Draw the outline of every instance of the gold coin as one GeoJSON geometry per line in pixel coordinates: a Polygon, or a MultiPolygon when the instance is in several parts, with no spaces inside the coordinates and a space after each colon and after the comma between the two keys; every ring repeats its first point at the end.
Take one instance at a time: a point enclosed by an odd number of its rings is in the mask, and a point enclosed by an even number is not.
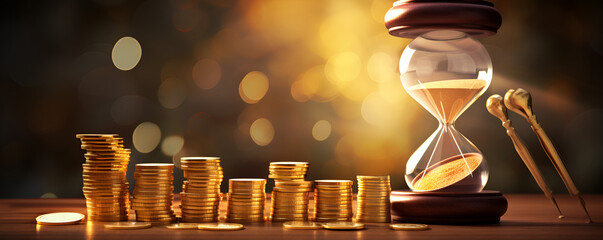
{"type": "Polygon", "coordinates": [[[117,134],[76,134],[76,138],[81,139],[98,139],[98,138],[102,139],[107,138],[112,138],[110,139],[120,136],[117,134]]]}
{"type": "Polygon", "coordinates": [[[360,223],[348,222],[327,222],[329,223],[325,223],[323,226],[324,229],[333,230],[357,230],[364,229],[364,224],[360,223]]]}
{"type": "Polygon", "coordinates": [[[237,184],[264,184],[266,183],[266,179],[258,178],[232,178],[234,179],[229,179],[229,182],[237,184]]]}
{"type": "Polygon", "coordinates": [[[309,162],[271,162],[270,165],[287,166],[304,166],[309,165],[309,162]]]}
{"type": "Polygon", "coordinates": [[[390,228],[394,230],[413,231],[428,230],[429,228],[429,226],[424,224],[392,224],[391,223],[390,228]]]}
{"type": "Polygon", "coordinates": [[[204,223],[198,225],[198,229],[205,230],[223,231],[236,230],[240,230],[244,228],[245,227],[241,224],[233,223],[204,223]]]}
{"type": "Polygon", "coordinates": [[[167,229],[180,230],[189,230],[198,229],[198,224],[190,223],[178,223],[176,224],[167,225],[166,227],[167,229]]]}
{"type": "Polygon", "coordinates": [[[181,161],[220,161],[220,157],[208,156],[202,156],[198,157],[180,157],[181,161]]]}
{"type": "Polygon", "coordinates": [[[314,180],[315,184],[320,185],[352,185],[353,183],[353,181],[349,180],[314,180]]]}
{"type": "Polygon", "coordinates": [[[174,222],[176,219],[175,217],[157,218],[154,217],[150,218],[144,218],[136,216],[136,221],[143,222],[155,222],[170,223],[174,222]]]}
{"type": "Polygon", "coordinates": [[[270,178],[287,179],[304,179],[305,177],[305,175],[279,175],[271,174],[267,177],[270,178]]]}
{"type": "Polygon", "coordinates": [[[68,212],[58,212],[56,213],[50,213],[41,215],[36,218],[37,224],[46,225],[66,225],[79,223],[79,222],[86,216],[80,213],[68,212]]]}
{"type": "Polygon", "coordinates": [[[323,224],[318,223],[314,222],[302,221],[291,221],[283,223],[283,228],[286,229],[306,230],[312,230],[321,229],[323,228],[323,224]]]}
{"type": "Polygon", "coordinates": [[[133,222],[117,222],[113,223],[104,225],[106,227],[104,228],[113,229],[125,230],[140,229],[149,228],[151,227],[151,223],[133,222]]]}

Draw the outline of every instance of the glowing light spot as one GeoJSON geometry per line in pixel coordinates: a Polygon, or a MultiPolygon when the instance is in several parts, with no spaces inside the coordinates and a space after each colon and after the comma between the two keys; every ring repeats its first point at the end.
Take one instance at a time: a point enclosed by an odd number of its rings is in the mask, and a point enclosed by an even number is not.
{"type": "Polygon", "coordinates": [[[241,99],[247,103],[252,104],[256,103],[262,99],[268,91],[269,85],[268,79],[264,73],[257,71],[252,71],[247,74],[239,84],[239,92],[241,99]]]}
{"type": "Polygon", "coordinates": [[[57,198],[59,197],[55,194],[50,192],[48,193],[46,193],[39,197],[42,198],[57,198]]]}
{"type": "Polygon", "coordinates": [[[273,139],[275,132],[272,124],[268,119],[264,118],[259,118],[253,122],[250,128],[250,135],[252,139],[257,145],[261,146],[265,146],[269,144],[270,144],[273,139]]]}
{"type": "Polygon", "coordinates": [[[384,52],[379,52],[372,55],[367,64],[367,71],[371,79],[376,82],[384,82],[388,81],[397,80],[397,71],[396,64],[392,57],[384,52]]]}
{"type": "Polygon", "coordinates": [[[330,135],[332,130],[330,122],[329,122],[325,120],[318,120],[314,125],[312,131],[312,135],[316,141],[323,141],[327,139],[330,135]]]}
{"type": "Polygon", "coordinates": [[[299,102],[304,102],[310,100],[317,102],[329,102],[339,95],[338,87],[336,86],[328,80],[325,75],[325,69],[323,65],[319,65],[311,68],[306,71],[297,77],[299,78],[292,84],[291,89],[291,94],[294,99],[299,102]]]}
{"type": "Polygon", "coordinates": [[[120,70],[127,71],[133,69],[137,65],[140,60],[142,55],[142,51],[141,47],[139,43],[135,38],[129,37],[123,37],[117,41],[113,48],[112,53],[112,60],[114,65],[120,70]]]}
{"type": "Polygon", "coordinates": [[[304,102],[308,101],[311,97],[312,96],[308,96],[304,91],[303,86],[303,82],[301,81],[295,81],[291,86],[290,91],[291,95],[295,101],[300,102],[304,102]]]}
{"type": "Polygon", "coordinates": [[[192,76],[193,80],[198,87],[202,89],[208,90],[213,88],[217,85],[220,80],[222,76],[222,71],[220,65],[216,61],[209,59],[200,59],[193,67],[192,72],[192,76]]]}
{"type": "Polygon", "coordinates": [[[187,90],[185,86],[182,82],[177,79],[173,78],[169,78],[164,80],[160,86],[158,90],[158,99],[161,105],[166,108],[170,109],[174,109],[181,105],[186,98],[187,90]]]}
{"type": "Polygon", "coordinates": [[[399,116],[399,111],[395,111],[394,107],[377,92],[375,92],[368,95],[363,101],[361,107],[361,113],[364,120],[368,123],[377,126],[385,127],[394,125],[397,120],[399,116]]]}
{"type": "Polygon", "coordinates": [[[345,52],[333,56],[329,58],[326,64],[325,69],[325,73],[330,80],[336,82],[347,82],[353,80],[357,78],[361,70],[362,65],[360,59],[358,55],[352,52],[345,52]]]}
{"type": "Polygon", "coordinates": [[[161,131],[159,127],[155,124],[151,122],[143,122],[136,127],[133,133],[132,140],[133,138],[133,144],[137,151],[144,153],[148,153],[154,150],[158,145],[161,139],[161,131]]]}
{"type": "Polygon", "coordinates": [[[179,152],[182,148],[184,144],[184,139],[180,136],[169,136],[164,139],[161,145],[161,149],[163,153],[167,156],[172,156],[179,152]]]}
{"type": "Polygon", "coordinates": [[[181,9],[175,9],[173,14],[172,21],[173,25],[178,31],[185,32],[189,32],[195,28],[199,23],[202,23],[206,21],[200,21],[202,16],[198,8],[192,7],[181,9]]]}

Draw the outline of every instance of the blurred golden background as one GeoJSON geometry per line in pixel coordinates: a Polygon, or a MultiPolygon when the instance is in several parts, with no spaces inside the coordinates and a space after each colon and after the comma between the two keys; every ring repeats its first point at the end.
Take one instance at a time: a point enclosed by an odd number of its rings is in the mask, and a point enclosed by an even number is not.
{"type": "MultiPolygon", "coordinates": [[[[84,157],[75,133],[118,133],[126,139],[126,146],[133,149],[129,172],[133,172],[133,165],[142,162],[178,162],[178,157],[190,155],[222,156],[225,179],[237,177],[267,177],[269,161],[310,161],[308,179],[354,179],[357,174],[391,175],[393,189],[408,189],[403,179],[406,161],[413,152],[437,127],[437,121],[408,96],[399,80],[398,63],[401,52],[411,40],[389,36],[383,21],[384,14],[392,6],[393,0],[240,0],[156,0],[138,1],[116,0],[65,1],[14,1],[3,7],[0,44],[2,55],[0,91],[0,149],[2,197],[81,197],[81,165],[84,157]]],[[[504,18],[498,35],[480,40],[488,50],[493,61],[494,75],[490,88],[457,120],[457,129],[481,149],[490,167],[490,177],[486,189],[515,193],[538,193],[539,189],[513,148],[498,120],[487,113],[484,103],[489,95],[520,87],[532,92],[535,113],[555,143],[578,187],[585,193],[603,193],[603,102],[600,97],[603,87],[599,73],[603,63],[603,3],[599,1],[542,1],[502,0],[493,2],[504,18]]],[[[516,128],[555,191],[565,193],[563,185],[525,120],[511,113],[516,128]]],[[[175,191],[181,191],[182,171],[176,171],[175,191]]]]}

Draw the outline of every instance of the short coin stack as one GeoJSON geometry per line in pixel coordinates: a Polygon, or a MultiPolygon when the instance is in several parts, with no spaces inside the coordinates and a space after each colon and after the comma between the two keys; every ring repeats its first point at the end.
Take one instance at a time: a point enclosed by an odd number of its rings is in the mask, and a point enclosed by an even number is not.
{"type": "Polygon", "coordinates": [[[303,181],[305,177],[308,167],[309,162],[271,162],[269,168],[270,173],[269,178],[274,178],[272,179],[283,181],[303,181]]]}
{"type": "Polygon", "coordinates": [[[223,173],[219,157],[181,157],[181,166],[184,176],[188,180],[183,182],[183,192],[180,193],[181,199],[182,222],[217,222],[219,219],[219,206],[221,198],[220,193],[220,187],[223,177],[223,173]]]}
{"type": "Polygon", "coordinates": [[[265,220],[264,215],[264,211],[266,196],[265,191],[266,179],[244,178],[238,179],[229,179],[229,190],[228,199],[227,216],[226,220],[229,222],[260,222],[265,220]]]}
{"type": "Polygon", "coordinates": [[[83,168],[83,191],[86,201],[88,220],[95,221],[107,221],[111,222],[128,220],[128,215],[130,206],[129,197],[129,187],[126,177],[127,167],[129,160],[130,150],[123,147],[123,139],[119,138],[117,134],[77,134],[75,137],[81,140],[81,148],[86,150],[85,157],[85,163],[82,164],[83,168]]]}
{"type": "Polygon", "coordinates": [[[385,176],[357,176],[358,184],[357,207],[357,211],[356,220],[360,222],[374,222],[376,223],[391,222],[390,207],[390,194],[391,192],[390,179],[389,175],[385,176]]]}
{"type": "Polygon", "coordinates": [[[321,222],[351,221],[353,216],[352,206],[353,198],[352,188],[353,182],[350,180],[316,180],[315,182],[314,221],[321,222]]]}
{"type": "Polygon", "coordinates": [[[174,165],[166,163],[143,163],[141,164],[136,164],[134,176],[135,180],[135,184],[132,201],[132,208],[136,213],[136,220],[146,222],[173,222],[175,218],[172,208],[173,198],[173,173],[174,165]]]}
{"type": "Polygon", "coordinates": [[[271,162],[269,169],[270,173],[269,177],[275,179],[275,186],[272,192],[272,205],[270,215],[271,221],[308,221],[308,206],[309,192],[312,191],[312,181],[304,181],[304,180],[308,167],[308,162],[271,162]]]}

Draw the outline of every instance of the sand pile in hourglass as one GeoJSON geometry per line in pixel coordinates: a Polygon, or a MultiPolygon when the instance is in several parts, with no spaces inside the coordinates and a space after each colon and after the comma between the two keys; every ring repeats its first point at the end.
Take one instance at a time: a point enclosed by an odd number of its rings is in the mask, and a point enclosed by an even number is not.
{"type": "Polygon", "coordinates": [[[412,185],[415,190],[434,190],[441,189],[456,183],[468,176],[480,165],[482,158],[480,154],[469,153],[461,156],[457,156],[441,161],[425,170],[413,180],[412,185]]]}

